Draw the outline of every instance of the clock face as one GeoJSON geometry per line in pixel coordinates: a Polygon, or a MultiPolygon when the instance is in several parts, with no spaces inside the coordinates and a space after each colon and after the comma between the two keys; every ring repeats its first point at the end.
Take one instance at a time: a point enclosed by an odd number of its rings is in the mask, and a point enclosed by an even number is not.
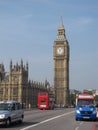
{"type": "Polygon", "coordinates": [[[62,47],[58,47],[60,48],[57,48],[57,54],[63,54],[64,51],[62,47]]]}

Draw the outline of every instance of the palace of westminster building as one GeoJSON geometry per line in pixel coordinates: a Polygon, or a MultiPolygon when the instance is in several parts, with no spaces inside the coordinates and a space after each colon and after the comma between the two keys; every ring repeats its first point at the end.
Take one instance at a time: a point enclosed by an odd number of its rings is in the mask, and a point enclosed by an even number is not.
{"type": "Polygon", "coordinates": [[[30,104],[30,107],[37,106],[37,95],[39,91],[46,91],[50,93],[55,95],[55,103],[58,105],[66,106],[68,104],[69,100],[69,44],[66,38],[64,24],[63,26],[62,18],[61,20],[58,29],[57,36],[54,42],[53,49],[54,68],[54,87],[50,87],[49,83],[50,82],[45,81],[45,83],[40,83],[28,80],[28,63],[25,64],[27,65],[24,65],[22,59],[20,64],[19,66],[17,62],[14,66],[11,59],[9,67],[9,72],[7,75],[3,64],[0,64],[0,100],[16,100],[22,103],[26,104],[27,108],[30,104]],[[47,87],[48,85],[49,87],[47,87]]]}
{"type": "Polygon", "coordinates": [[[28,63],[25,64],[27,65],[24,65],[22,59],[20,64],[19,66],[17,62],[14,66],[11,59],[9,67],[9,71],[7,74],[5,71],[4,65],[2,64],[0,64],[0,101],[5,100],[15,100],[20,102],[26,105],[24,106],[28,108],[31,107],[29,108],[36,107],[37,105],[37,95],[39,91],[46,91],[51,93],[52,92],[51,87],[46,87],[49,86],[49,82],[45,81],[45,83],[42,83],[34,81],[30,81],[30,79],[28,82],[28,63]]]}

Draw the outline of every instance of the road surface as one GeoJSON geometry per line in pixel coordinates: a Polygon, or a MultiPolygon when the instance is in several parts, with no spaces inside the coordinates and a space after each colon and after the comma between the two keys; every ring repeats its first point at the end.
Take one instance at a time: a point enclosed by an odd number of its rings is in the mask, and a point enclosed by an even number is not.
{"type": "Polygon", "coordinates": [[[7,128],[4,126],[0,125],[0,129],[5,130],[98,130],[98,121],[76,121],[75,118],[75,109],[73,108],[61,108],[63,109],[47,110],[37,110],[39,109],[29,110],[25,111],[25,115],[24,120],[22,124],[17,123],[13,123],[12,125],[7,128]]]}

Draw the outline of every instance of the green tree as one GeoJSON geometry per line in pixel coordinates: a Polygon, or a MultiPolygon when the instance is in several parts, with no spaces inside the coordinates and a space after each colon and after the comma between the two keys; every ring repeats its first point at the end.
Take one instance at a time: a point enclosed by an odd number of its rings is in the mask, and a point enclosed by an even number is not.
{"type": "Polygon", "coordinates": [[[74,105],[75,103],[76,98],[76,94],[75,93],[71,93],[70,96],[70,105],[74,105]]]}

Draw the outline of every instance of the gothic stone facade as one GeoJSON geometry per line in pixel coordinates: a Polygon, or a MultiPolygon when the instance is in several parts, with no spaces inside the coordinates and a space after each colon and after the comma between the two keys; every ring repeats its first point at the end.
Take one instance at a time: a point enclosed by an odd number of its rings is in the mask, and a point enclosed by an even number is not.
{"type": "Polygon", "coordinates": [[[54,42],[53,50],[54,60],[54,86],[55,92],[56,104],[61,106],[65,106],[68,105],[69,95],[69,45],[65,35],[65,31],[64,26],[62,21],[61,19],[60,24],[58,28],[58,33],[56,38],[54,42]]]}
{"type": "MultiPolygon", "coordinates": [[[[3,100],[15,100],[25,104],[25,107],[36,107],[37,105],[37,93],[40,91],[50,91],[50,89],[46,87],[46,86],[48,82],[44,83],[34,82],[36,81],[31,81],[29,80],[28,82],[28,63],[25,64],[27,65],[23,65],[23,61],[21,59],[21,62],[19,66],[17,62],[13,67],[12,62],[11,60],[9,68],[10,69],[9,73],[6,73],[4,67],[4,65],[2,64],[0,64],[0,98],[1,102],[3,100]]],[[[49,87],[49,84],[48,85],[49,87]]]]}

